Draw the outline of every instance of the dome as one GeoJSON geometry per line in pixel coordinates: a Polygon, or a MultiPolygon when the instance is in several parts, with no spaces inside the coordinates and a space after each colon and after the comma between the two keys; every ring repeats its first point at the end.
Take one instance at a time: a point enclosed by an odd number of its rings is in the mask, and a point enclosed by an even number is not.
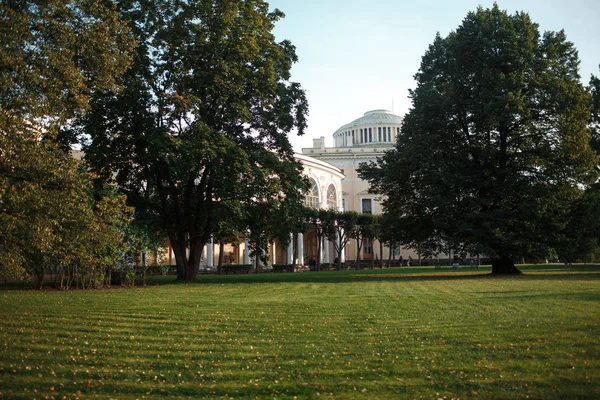
{"type": "Polygon", "coordinates": [[[394,114],[391,111],[382,109],[378,109],[366,112],[365,112],[363,116],[351,122],[340,127],[334,134],[345,131],[349,129],[353,129],[362,127],[366,126],[370,126],[382,124],[391,125],[402,125],[402,117],[394,114]]]}
{"type": "Polygon", "coordinates": [[[362,117],[342,126],[334,132],[334,147],[371,146],[391,146],[395,143],[396,137],[400,132],[400,128],[402,124],[402,117],[398,116],[387,110],[381,109],[366,112],[362,117]]]}

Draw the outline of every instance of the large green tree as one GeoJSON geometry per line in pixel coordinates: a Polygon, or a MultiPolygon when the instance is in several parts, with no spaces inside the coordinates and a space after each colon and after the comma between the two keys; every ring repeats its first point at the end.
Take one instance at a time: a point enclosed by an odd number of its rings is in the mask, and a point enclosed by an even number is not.
{"type": "Polygon", "coordinates": [[[459,28],[445,37],[437,36],[423,57],[420,68],[415,77],[418,86],[410,92],[413,107],[406,115],[394,149],[377,161],[360,169],[361,176],[369,181],[373,191],[387,196],[383,207],[406,222],[400,225],[421,226],[428,236],[458,244],[466,251],[486,253],[494,259],[493,272],[518,272],[512,261],[515,256],[540,255],[560,239],[558,235],[567,222],[569,208],[581,194],[581,188],[596,179],[597,156],[590,146],[588,95],[580,82],[578,53],[563,31],[539,33],[538,26],[524,13],[508,14],[495,5],[490,9],[479,8],[468,14],[459,28]]]}
{"type": "Polygon", "coordinates": [[[187,2],[152,0],[143,2],[124,0],[119,2],[122,19],[127,20],[139,43],[132,68],[119,83],[125,88],[120,94],[105,92],[94,97],[92,111],[82,120],[81,131],[91,139],[85,148],[86,158],[93,170],[105,179],[115,179],[118,186],[138,212],[152,219],[167,235],[174,251],[180,280],[191,280],[197,276],[203,246],[215,230],[224,230],[222,215],[229,208],[248,213],[261,207],[275,209],[274,201],[297,200],[304,185],[300,175],[301,165],[294,160],[288,134],[295,130],[301,135],[306,125],[307,104],[304,93],[299,84],[289,82],[292,63],[296,61],[295,49],[288,41],[276,42],[272,30],[276,21],[284,16],[279,10],[269,11],[268,4],[261,0],[194,0],[187,2]]]}
{"type": "Polygon", "coordinates": [[[111,264],[117,256],[122,237],[119,229],[127,218],[122,197],[116,196],[94,196],[87,174],[78,168],[78,163],[54,142],[58,128],[87,109],[90,95],[96,91],[116,88],[115,78],[125,70],[131,61],[130,54],[134,41],[128,34],[128,27],[120,21],[113,3],[97,0],[51,1],[18,0],[0,2],[0,141],[0,276],[19,279],[33,276],[41,280],[48,271],[61,271],[62,285],[68,288],[72,283],[97,286],[104,282],[111,264]]]}

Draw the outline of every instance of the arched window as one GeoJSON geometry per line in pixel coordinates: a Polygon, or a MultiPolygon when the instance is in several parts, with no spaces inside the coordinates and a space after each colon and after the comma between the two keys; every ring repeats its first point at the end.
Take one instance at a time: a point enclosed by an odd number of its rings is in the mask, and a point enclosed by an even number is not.
{"type": "Polygon", "coordinates": [[[318,189],[316,181],[310,177],[309,181],[310,187],[308,193],[306,194],[305,201],[305,205],[310,208],[314,208],[314,209],[318,208],[319,198],[318,193],[318,189]]]}
{"type": "Polygon", "coordinates": [[[335,188],[333,184],[330,184],[327,191],[327,200],[328,208],[330,209],[337,210],[337,196],[335,188]]]}

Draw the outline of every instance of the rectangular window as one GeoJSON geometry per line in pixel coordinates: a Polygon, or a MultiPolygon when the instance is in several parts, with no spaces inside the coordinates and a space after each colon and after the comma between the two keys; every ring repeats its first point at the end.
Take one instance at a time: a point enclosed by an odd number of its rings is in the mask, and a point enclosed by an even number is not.
{"type": "Polygon", "coordinates": [[[368,142],[372,142],[372,128],[369,128],[369,133],[368,142]]]}
{"type": "Polygon", "coordinates": [[[370,199],[362,199],[362,213],[368,214],[372,214],[372,200],[370,199]]]}
{"type": "Polygon", "coordinates": [[[389,127],[387,127],[387,132],[388,140],[386,141],[391,142],[391,128],[389,127]]]}
{"type": "Polygon", "coordinates": [[[378,127],[378,141],[381,142],[382,140],[382,128],[380,127],[378,127]]]}

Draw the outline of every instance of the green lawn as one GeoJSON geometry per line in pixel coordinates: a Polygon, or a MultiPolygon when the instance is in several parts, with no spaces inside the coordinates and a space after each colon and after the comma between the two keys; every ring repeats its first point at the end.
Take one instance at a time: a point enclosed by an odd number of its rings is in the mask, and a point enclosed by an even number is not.
{"type": "Polygon", "coordinates": [[[381,398],[581,398],[596,399],[600,397],[600,267],[596,266],[524,266],[524,277],[490,277],[487,269],[411,268],[316,273],[203,276],[197,284],[166,284],[147,288],[65,292],[45,291],[0,290],[0,398],[82,397],[147,398],[169,395],[174,397],[381,398]]]}

